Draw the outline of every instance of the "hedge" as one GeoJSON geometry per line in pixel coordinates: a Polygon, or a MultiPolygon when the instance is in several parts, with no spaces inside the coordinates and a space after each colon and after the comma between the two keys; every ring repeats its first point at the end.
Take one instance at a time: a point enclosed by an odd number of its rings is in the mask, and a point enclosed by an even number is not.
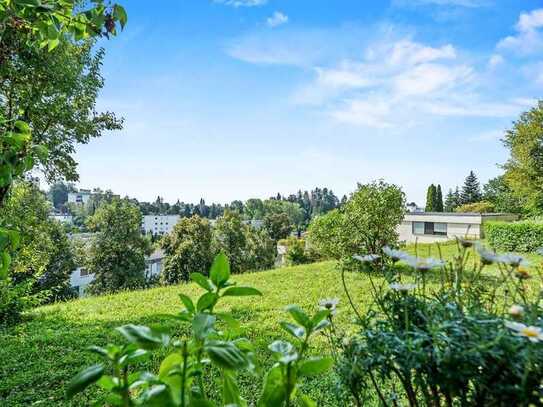
{"type": "Polygon", "coordinates": [[[543,247],[543,223],[531,221],[509,222],[489,222],[484,224],[484,228],[485,236],[490,246],[496,250],[502,251],[533,252],[542,247],[543,247]]]}

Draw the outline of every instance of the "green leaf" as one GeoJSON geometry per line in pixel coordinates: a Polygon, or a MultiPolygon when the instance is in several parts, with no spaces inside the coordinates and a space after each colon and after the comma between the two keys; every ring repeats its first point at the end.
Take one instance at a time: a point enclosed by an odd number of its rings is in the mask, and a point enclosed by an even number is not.
{"type": "Polygon", "coordinates": [[[158,384],[151,387],[147,389],[142,393],[138,399],[140,405],[144,405],[148,407],[161,407],[174,405],[171,396],[170,390],[166,385],[162,384],[158,384]]]}
{"type": "Polygon", "coordinates": [[[60,44],[60,40],[58,39],[53,39],[48,41],[48,51],[52,51],[54,49],[60,44]]]}
{"type": "Polygon", "coordinates": [[[218,287],[223,287],[223,284],[229,280],[230,274],[230,267],[229,262],[227,256],[223,253],[219,253],[214,259],[210,272],[210,278],[213,283],[218,287]]]}
{"type": "Polygon", "coordinates": [[[285,386],[283,382],[283,375],[280,365],[276,365],[268,371],[264,380],[264,387],[260,398],[258,402],[258,407],[273,407],[282,406],[286,398],[285,386]]]}
{"type": "Polygon", "coordinates": [[[185,307],[190,313],[193,313],[195,311],[195,307],[191,299],[191,298],[186,295],[181,293],[179,296],[185,307]]]}
{"type": "Polygon", "coordinates": [[[282,363],[287,364],[294,361],[298,360],[298,354],[296,350],[292,344],[285,341],[278,340],[269,345],[270,350],[275,353],[276,358],[282,363]]]}
{"type": "Polygon", "coordinates": [[[120,24],[122,29],[124,29],[128,19],[127,14],[125,10],[121,5],[115,4],[113,10],[114,17],[118,20],[120,24]]]}
{"type": "Polygon", "coordinates": [[[303,376],[311,376],[318,375],[328,370],[332,367],[334,362],[332,358],[327,358],[313,357],[315,358],[310,358],[299,363],[298,375],[303,376]]]}
{"type": "Polygon", "coordinates": [[[246,406],[247,403],[245,401],[240,395],[239,389],[236,381],[234,375],[228,372],[223,372],[223,387],[222,391],[223,399],[223,406],[237,406],[239,407],[246,406]]]}
{"type": "Polygon", "coordinates": [[[5,250],[0,254],[1,263],[0,268],[0,279],[4,280],[5,279],[7,278],[10,264],[11,264],[11,257],[9,253],[5,250]]]}
{"type": "Polygon", "coordinates": [[[110,391],[114,389],[119,386],[120,383],[118,378],[107,375],[103,375],[97,382],[98,386],[105,390],[110,391]]]}
{"type": "Polygon", "coordinates": [[[305,337],[306,331],[304,328],[292,323],[282,321],[281,323],[280,321],[280,326],[287,332],[298,339],[301,339],[305,337]]]}
{"type": "Polygon", "coordinates": [[[209,341],[205,344],[204,349],[212,361],[221,368],[235,370],[243,368],[248,365],[248,361],[244,353],[231,342],[221,341],[209,341]]]}
{"type": "Polygon", "coordinates": [[[213,308],[213,307],[216,303],[218,299],[217,295],[216,294],[211,292],[207,292],[200,297],[197,303],[197,308],[198,312],[199,312],[213,308]]]}
{"type": "Polygon", "coordinates": [[[130,343],[134,343],[146,350],[154,349],[167,344],[169,338],[164,333],[157,332],[146,326],[128,324],[115,329],[122,334],[130,343]]]}
{"type": "Polygon", "coordinates": [[[310,398],[306,395],[304,394],[300,394],[298,397],[299,402],[302,407],[317,407],[317,403],[310,398]]]}
{"type": "Polygon", "coordinates": [[[104,373],[104,365],[99,364],[88,367],[79,373],[72,379],[68,385],[67,390],[67,397],[72,398],[76,394],[82,391],[90,385],[96,382],[101,378],[104,373]]]}
{"type": "Polygon", "coordinates": [[[169,374],[171,371],[182,367],[183,362],[183,358],[181,354],[177,353],[172,353],[165,358],[162,362],[160,366],[159,373],[159,377],[162,381],[168,385],[171,391],[172,398],[176,405],[181,405],[181,396],[180,398],[182,380],[181,376],[177,374],[173,375],[169,374]]]}
{"type": "Polygon", "coordinates": [[[194,317],[192,326],[194,335],[197,339],[202,340],[206,338],[211,332],[215,332],[213,327],[216,320],[216,317],[210,314],[206,313],[197,313],[194,317]]]}
{"type": "Polygon", "coordinates": [[[295,305],[289,305],[286,309],[294,319],[297,322],[305,328],[307,329],[311,329],[312,327],[311,321],[307,315],[299,306],[295,305]]]}
{"type": "Polygon", "coordinates": [[[315,314],[311,320],[311,325],[312,327],[316,327],[320,322],[324,320],[330,315],[330,311],[328,310],[320,310],[315,314]]]}
{"type": "Polygon", "coordinates": [[[207,291],[213,291],[213,288],[209,281],[205,276],[200,273],[194,272],[196,273],[191,273],[190,277],[192,281],[193,281],[201,287],[207,291]]]}
{"type": "Polygon", "coordinates": [[[262,296],[262,293],[258,290],[254,288],[250,287],[243,287],[233,286],[235,287],[230,287],[226,289],[222,295],[225,296],[262,296]]]}

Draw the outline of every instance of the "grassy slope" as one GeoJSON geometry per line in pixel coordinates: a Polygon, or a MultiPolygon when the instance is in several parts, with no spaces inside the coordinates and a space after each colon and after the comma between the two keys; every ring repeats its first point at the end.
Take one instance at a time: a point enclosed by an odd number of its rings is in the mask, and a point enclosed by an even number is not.
{"type": "MultiPolygon", "coordinates": [[[[188,284],[86,299],[39,308],[29,315],[29,321],[0,333],[0,406],[55,405],[70,405],[62,398],[65,382],[83,367],[96,362],[96,357],[84,350],[91,344],[103,345],[120,339],[112,328],[126,323],[145,324],[161,324],[171,328],[172,332],[182,332],[178,325],[160,314],[173,314],[181,307],[177,295],[181,292],[194,297],[201,292],[194,284],[188,284]]],[[[229,299],[226,304],[242,322],[263,358],[263,365],[270,365],[267,345],[282,335],[277,322],[287,317],[283,311],[286,305],[296,303],[307,309],[314,309],[318,300],[327,297],[338,297],[342,300],[340,309],[346,309],[347,302],[333,261],[236,276],[235,280],[240,284],[258,287],[265,295],[261,298],[229,299]]],[[[331,375],[322,377],[306,385],[306,389],[318,402],[318,406],[337,405],[330,391],[334,380],[331,375]]],[[[364,275],[347,275],[348,282],[357,301],[362,307],[370,301],[370,282],[364,275]]],[[[261,382],[253,377],[242,377],[242,387],[248,400],[254,400],[260,390],[261,382]]],[[[72,405],[87,405],[100,395],[95,387],[85,397],[75,400],[72,405]]],[[[418,255],[439,257],[435,246],[419,245],[418,255]]],[[[444,258],[450,258],[456,251],[454,244],[441,247],[444,258]]],[[[350,314],[346,311],[338,313],[338,318],[346,324],[350,314]]],[[[159,354],[147,367],[156,370],[159,354]]],[[[324,343],[317,342],[315,351],[325,350],[324,343]]],[[[528,256],[534,262],[541,260],[539,256],[528,256]]],[[[414,253],[414,247],[407,247],[408,251],[414,253]]]]}
{"type": "MultiPolygon", "coordinates": [[[[160,323],[170,327],[174,332],[178,330],[176,323],[159,315],[171,314],[180,309],[179,292],[194,296],[201,292],[194,284],[188,284],[86,299],[39,308],[31,314],[29,320],[0,334],[0,398],[2,406],[29,405],[39,402],[45,405],[69,405],[62,399],[65,382],[84,366],[96,362],[96,356],[85,351],[86,347],[93,344],[101,345],[121,339],[112,329],[125,323],[146,324],[150,325],[160,323]]],[[[347,300],[343,295],[338,273],[334,272],[333,261],[315,264],[236,276],[235,280],[240,284],[251,285],[261,289],[264,294],[262,298],[230,299],[227,304],[247,329],[247,333],[260,351],[268,357],[267,345],[282,335],[277,322],[285,318],[284,307],[291,303],[296,303],[307,309],[315,308],[317,301],[324,297],[340,297],[344,306],[347,300]]],[[[369,293],[368,281],[349,276],[360,301],[364,302],[369,293]]],[[[329,388],[331,377],[319,378],[323,382],[319,387],[316,383],[308,384],[308,388],[316,388],[312,392],[319,400],[319,405],[334,405],[333,401],[325,401],[317,388],[329,388]]],[[[259,393],[260,382],[252,378],[244,378],[244,389],[249,400],[259,393]]],[[[86,405],[99,394],[95,386],[87,399],[78,399],[72,405],[86,405]]],[[[156,359],[149,367],[156,368],[156,359]]],[[[348,318],[345,311],[342,318],[348,318]]]]}

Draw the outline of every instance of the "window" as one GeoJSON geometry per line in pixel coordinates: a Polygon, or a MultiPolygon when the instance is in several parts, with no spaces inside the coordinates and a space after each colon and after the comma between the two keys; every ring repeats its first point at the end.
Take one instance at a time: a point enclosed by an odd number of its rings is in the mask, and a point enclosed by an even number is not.
{"type": "Polygon", "coordinates": [[[83,277],[89,275],[88,270],[87,272],[86,268],[81,268],[80,271],[80,276],[83,277]]]}
{"type": "Polygon", "coordinates": [[[438,235],[447,236],[447,223],[421,222],[412,222],[412,230],[413,234],[418,235],[438,235]]]}

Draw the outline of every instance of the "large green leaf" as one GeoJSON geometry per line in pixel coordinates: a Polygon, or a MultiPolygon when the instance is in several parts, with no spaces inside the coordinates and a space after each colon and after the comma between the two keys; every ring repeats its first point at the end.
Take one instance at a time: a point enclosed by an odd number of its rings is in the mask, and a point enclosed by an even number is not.
{"type": "Polygon", "coordinates": [[[315,357],[303,361],[299,363],[298,374],[301,376],[312,376],[321,374],[328,370],[332,367],[334,362],[332,358],[325,358],[315,357]]]}
{"type": "Polygon", "coordinates": [[[294,319],[297,322],[305,328],[310,330],[312,326],[310,318],[307,315],[299,306],[295,305],[289,305],[286,309],[291,315],[294,319]]]}
{"type": "Polygon", "coordinates": [[[104,373],[104,366],[101,364],[96,364],[85,369],[79,373],[72,379],[68,385],[67,390],[67,397],[70,398],[76,394],[82,391],[90,385],[96,382],[101,378],[104,373]]]}
{"type": "Polygon", "coordinates": [[[282,406],[286,397],[286,391],[282,371],[280,366],[276,365],[267,373],[264,382],[264,387],[259,401],[258,402],[258,407],[273,407],[282,406]]]}
{"type": "Polygon", "coordinates": [[[186,295],[181,293],[179,296],[185,307],[187,311],[188,311],[191,313],[195,312],[195,307],[191,299],[191,298],[186,295]]]}
{"type": "Polygon", "coordinates": [[[230,267],[228,259],[226,255],[222,252],[215,256],[210,272],[210,278],[213,283],[218,287],[223,287],[224,283],[227,282],[230,277],[230,267]]]}
{"type": "Polygon", "coordinates": [[[204,348],[211,360],[217,365],[223,368],[234,370],[243,368],[248,365],[248,361],[244,353],[232,342],[220,341],[207,341],[204,348]]]}
{"type": "Polygon", "coordinates": [[[160,366],[159,373],[159,377],[161,381],[167,384],[170,390],[172,398],[176,405],[181,405],[181,386],[182,380],[181,375],[177,374],[170,375],[170,372],[177,369],[182,369],[183,359],[182,355],[178,353],[172,353],[165,358],[162,362],[160,366]]]}
{"type": "Polygon", "coordinates": [[[280,321],[280,326],[287,332],[298,339],[303,339],[306,333],[306,329],[302,327],[292,323],[282,321],[281,323],[280,321]]]}
{"type": "Polygon", "coordinates": [[[201,312],[205,310],[211,309],[216,303],[218,299],[217,295],[216,294],[211,292],[207,292],[200,297],[197,303],[197,308],[198,312],[201,312]]]}
{"type": "Polygon", "coordinates": [[[128,324],[115,329],[122,334],[130,343],[136,344],[143,349],[154,349],[166,344],[167,344],[169,338],[165,334],[153,330],[147,326],[128,324]]]}
{"type": "Polygon", "coordinates": [[[223,406],[234,406],[243,407],[247,405],[246,401],[241,397],[237,383],[234,375],[230,372],[223,372],[223,387],[222,391],[223,397],[223,406]]]}
{"type": "Polygon", "coordinates": [[[233,286],[235,287],[230,287],[225,290],[223,294],[223,296],[262,296],[262,293],[258,290],[254,288],[250,287],[243,287],[233,286]]]}
{"type": "Polygon", "coordinates": [[[215,332],[213,327],[216,320],[216,317],[210,314],[206,313],[198,313],[194,316],[192,326],[194,335],[197,339],[202,340],[206,338],[211,332],[215,332]]]}
{"type": "Polygon", "coordinates": [[[115,3],[113,11],[114,17],[118,20],[120,24],[122,29],[124,29],[128,18],[125,9],[121,6],[115,3]]]}
{"type": "Polygon", "coordinates": [[[192,281],[193,281],[201,287],[207,291],[213,291],[213,288],[209,281],[205,276],[200,273],[194,272],[196,273],[191,273],[190,277],[192,281]]]}

